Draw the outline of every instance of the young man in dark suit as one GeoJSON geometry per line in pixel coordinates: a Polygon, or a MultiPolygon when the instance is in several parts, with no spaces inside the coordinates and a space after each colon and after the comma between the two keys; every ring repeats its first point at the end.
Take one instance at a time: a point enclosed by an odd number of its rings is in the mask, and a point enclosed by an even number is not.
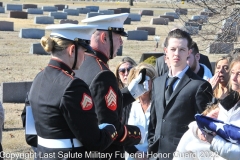
{"type": "Polygon", "coordinates": [[[153,81],[152,100],[151,113],[149,125],[149,132],[148,139],[149,145],[148,156],[154,159],[172,159],[177,146],[183,134],[187,131],[189,122],[194,121],[194,116],[196,113],[200,113],[204,110],[207,103],[211,101],[212,97],[212,88],[209,83],[198,76],[191,70],[187,64],[187,58],[191,52],[190,47],[192,43],[192,39],[188,33],[179,29],[176,29],[169,32],[164,50],[171,69],[166,73],[153,81]]]}

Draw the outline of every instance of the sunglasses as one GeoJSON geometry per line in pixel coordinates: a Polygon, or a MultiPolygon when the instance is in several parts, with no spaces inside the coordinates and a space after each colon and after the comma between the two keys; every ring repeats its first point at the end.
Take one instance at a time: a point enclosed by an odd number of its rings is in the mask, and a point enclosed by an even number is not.
{"type": "Polygon", "coordinates": [[[119,68],[118,71],[122,73],[125,73],[126,71],[129,72],[132,68],[133,67],[129,67],[127,68],[119,68]]]}

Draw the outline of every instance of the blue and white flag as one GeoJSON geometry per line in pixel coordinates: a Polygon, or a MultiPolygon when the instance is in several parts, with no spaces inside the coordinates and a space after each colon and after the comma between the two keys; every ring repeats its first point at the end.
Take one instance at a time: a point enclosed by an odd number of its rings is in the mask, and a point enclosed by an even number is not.
{"type": "Polygon", "coordinates": [[[235,144],[240,144],[240,127],[234,126],[236,125],[228,124],[224,123],[224,122],[210,117],[204,116],[200,114],[196,114],[195,117],[195,118],[197,122],[198,126],[201,130],[211,134],[213,132],[214,132],[221,137],[227,141],[228,141],[235,144]]]}

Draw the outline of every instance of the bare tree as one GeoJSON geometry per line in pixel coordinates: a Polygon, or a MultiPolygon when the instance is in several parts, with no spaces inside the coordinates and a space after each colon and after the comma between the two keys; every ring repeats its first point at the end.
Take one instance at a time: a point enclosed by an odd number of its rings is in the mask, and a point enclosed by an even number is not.
{"type": "MultiPolygon", "coordinates": [[[[172,2],[174,1],[167,2],[170,8],[174,8],[179,15],[180,21],[183,27],[184,25],[186,30],[192,28],[191,24],[203,28],[198,32],[197,36],[200,37],[203,42],[206,42],[205,45],[209,44],[209,42],[221,42],[234,43],[236,47],[239,44],[238,37],[240,33],[240,1],[234,0],[190,0],[186,1],[183,0],[179,2],[172,2]],[[192,5],[191,9],[188,9],[188,14],[181,13],[181,7],[183,7],[183,3],[192,5]],[[190,15],[197,15],[190,17],[190,15]],[[188,25],[191,27],[186,27],[188,25]]],[[[195,32],[191,30],[190,32],[195,32]]],[[[208,46],[204,46],[205,48],[208,46]]]]}

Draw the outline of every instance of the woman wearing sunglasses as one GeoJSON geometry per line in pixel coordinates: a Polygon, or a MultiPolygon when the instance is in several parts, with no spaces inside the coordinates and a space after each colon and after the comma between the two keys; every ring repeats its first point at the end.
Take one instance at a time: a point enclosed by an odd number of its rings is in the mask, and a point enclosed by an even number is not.
{"type": "MultiPolygon", "coordinates": [[[[132,58],[128,57],[124,57],[119,63],[116,68],[115,70],[115,74],[118,84],[119,88],[122,89],[128,84],[127,79],[129,73],[132,68],[137,65],[135,61],[132,58]]],[[[124,124],[127,124],[128,119],[131,108],[131,103],[130,105],[124,106],[122,114],[122,121],[120,121],[124,124]]]]}
{"type": "Polygon", "coordinates": [[[126,57],[122,58],[122,59],[117,66],[115,71],[115,75],[117,79],[120,90],[121,89],[127,86],[127,78],[130,70],[135,66],[136,66],[136,62],[131,58],[129,57],[126,57]]]}

